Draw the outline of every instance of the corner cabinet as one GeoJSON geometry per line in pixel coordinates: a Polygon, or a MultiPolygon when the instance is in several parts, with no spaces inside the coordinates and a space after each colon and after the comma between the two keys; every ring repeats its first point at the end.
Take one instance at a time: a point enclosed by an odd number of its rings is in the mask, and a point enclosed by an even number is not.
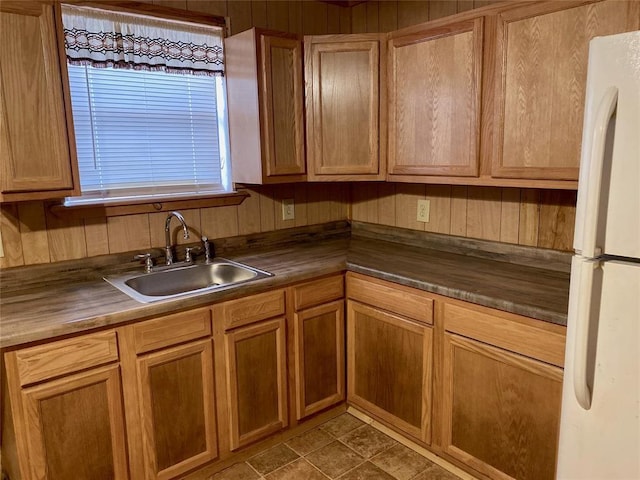
{"type": "Polygon", "coordinates": [[[348,401],[390,426],[426,444],[431,444],[432,369],[433,361],[432,300],[409,288],[349,274],[347,290],[347,353],[348,401]]]}
{"type": "Polygon", "coordinates": [[[579,171],[589,42],[593,37],[614,34],[638,29],[640,25],[640,4],[636,1],[607,0],[600,2],[545,2],[507,10],[497,15],[493,96],[495,100],[493,119],[495,137],[492,151],[491,176],[500,178],[577,180],[579,171]]]}
{"type": "Polygon", "coordinates": [[[256,29],[254,28],[225,39],[225,60],[233,182],[253,184],[297,182],[306,180],[304,133],[304,111],[302,65],[302,41],[297,35],[256,29]]]}
{"type": "Polygon", "coordinates": [[[392,33],[388,45],[389,117],[388,125],[389,137],[388,174],[391,181],[396,180],[396,176],[477,176],[479,163],[481,79],[482,72],[483,18],[448,24],[438,27],[420,27],[392,33]]]}
{"type": "Polygon", "coordinates": [[[386,45],[381,40],[382,34],[305,36],[305,61],[308,179],[314,181],[333,181],[384,180],[386,171],[386,131],[386,90],[385,73],[380,61],[385,58],[386,45]]]}
{"type": "Polygon", "coordinates": [[[77,162],[69,96],[59,5],[54,6],[51,2],[2,1],[0,5],[0,144],[0,202],[56,198],[79,194],[79,182],[77,172],[77,162]]]}

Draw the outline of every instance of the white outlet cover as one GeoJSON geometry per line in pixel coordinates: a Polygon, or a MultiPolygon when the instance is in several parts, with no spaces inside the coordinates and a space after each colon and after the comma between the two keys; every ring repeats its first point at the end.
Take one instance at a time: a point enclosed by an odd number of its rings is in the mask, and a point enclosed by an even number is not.
{"type": "Polygon", "coordinates": [[[295,210],[294,199],[282,199],[282,220],[295,220],[295,210]]]}
{"type": "Polygon", "coordinates": [[[419,222],[428,223],[430,216],[430,200],[426,199],[420,199],[417,203],[417,221],[419,222]]]}

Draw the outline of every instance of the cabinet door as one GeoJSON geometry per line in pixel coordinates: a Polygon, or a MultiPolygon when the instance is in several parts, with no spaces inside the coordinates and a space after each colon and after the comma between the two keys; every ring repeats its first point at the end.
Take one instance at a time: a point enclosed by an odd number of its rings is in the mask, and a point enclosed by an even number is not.
{"type": "Polygon", "coordinates": [[[295,350],[294,360],[296,383],[297,419],[301,419],[334,404],[344,400],[344,347],[344,301],[340,300],[331,303],[322,305],[295,313],[294,319],[295,350]]]}
{"type": "Polygon", "coordinates": [[[347,305],[348,371],[348,401],[422,442],[430,443],[431,436],[430,419],[431,412],[432,328],[408,320],[399,316],[349,300],[347,305]]]}
{"type": "Polygon", "coordinates": [[[637,29],[640,16],[640,2],[613,0],[580,5],[567,8],[568,2],[550,2],[510,10],[498,15],[495,90],[494,138],[492,176],[513,178],[577,180],[579,169],[589,42],[594,36],[608,35],[637,29]]]}
{"type": "Polygon", "coordinates": [[[384,179],[384,150],[380,140],[380,106],[384,105],[385,93],[381,85],[381,72],[379,64],[382,46],[377,35],[341,35],[321,37],[305,37],[305,62],[307,85],[307,131],[309,174],[310,180],[333,180],[384,179]]]}
{"type": "Polygon", "coordinates": [[[66,79],[66,71],[61,71],[58,40],[56,34],[60,19],[54,14],[54,6],[35,2],[19,2],[3,1],[0,10],[0,138],[2,145],[0,152],[1,173],[0,200],[23,200],[70,195],[74,187],[72,164],[76,162],[72,130],[68,127],[65,106],[63,91],[63,74],[66,79]]]}
{"type": "Polygon", "coordinates": [[[303,98],[302,61],[302,45],[300,40],[266,35],[260,35],[262,62],[262,88],[261,92],[263,105],[262,128],[264,143],[263,154],[265,158],[267,176],[305,174],[303,98]]]}
{"type": "Polygon", "coordinates": [[[560,368],[459,336],[446,333],[444,342],[443,381],[443,447],[445,452],[490,477],[500,479],[541,480],[554,478],[559,427],[562,381],[562,372],[560,368]]]}
{"type": "Polygon", "coordinates": [[[483,22],[481,18],[392,38],[389,42],[388,72],[389,94],[389,175],[425,175],[478,176],[480,121],[480,103],[482,60],[482,28],[483,22]]]}
{"type": "Polygon", "coordinates": [[[212,344],[209,339],[168,349],[146,355],[138,359],[137,363],[145,461],[146,479],[168,479],[212,460],[217,456],[212,344]]]}
{"type": "Polygon", "coordinates": [[[110,479],[124,479],[128,478],[119,366],[114,365],[51,381],[23,390],[22,394],[26,420],[31,474],[33,479],[76,479],[81,480],[110,479]]]}
{"type": "Polygon", "coordinates": [[[285,318],[278,318],[243,327],[227,332],[225,336],[228,400],[230,411],[230,421],[231,449],[234,450],[267,436],[287,426],[287,406],[285,318]]]}

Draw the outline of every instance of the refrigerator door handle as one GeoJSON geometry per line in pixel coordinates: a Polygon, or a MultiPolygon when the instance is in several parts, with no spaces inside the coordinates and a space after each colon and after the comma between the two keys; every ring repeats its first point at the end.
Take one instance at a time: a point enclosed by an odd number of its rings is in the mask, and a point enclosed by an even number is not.
{"type": "Polygon", "coordinates": [[[575,395],[579,405],[585,410],[591,409],[592,392],[588,384],[589,330],[591,324],[593,287],[594,272],[598,266],[598,262],[585,262],[580,270],[579,281],[579,285],[577,289],[577,296],[576,307],[574,311],[576,318],[569,318],[568,321],[574,323],[575,327],[575,337],[573,365],[573,383],[575,395]]]}
{"type": "Polygon", "coordinates": [[[607,133],[609,122],[617,106],[618,94],[618,88],[613,86],[606,90],[599,105],[595,118],[592,134],[588,176],[588,188],[586,198],[586,208],[581,212],[584,216],[584,229],[582,251],[583,257],[598,257],[602,252],[598,250],[596,243],[600,213],[600,196],[602,188],[602,181],[607,133]]]}

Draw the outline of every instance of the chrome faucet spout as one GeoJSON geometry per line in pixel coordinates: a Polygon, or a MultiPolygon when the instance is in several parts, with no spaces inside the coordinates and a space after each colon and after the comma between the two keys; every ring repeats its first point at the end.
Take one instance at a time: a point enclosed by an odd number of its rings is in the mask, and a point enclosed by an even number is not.
{"type": "Polygon", "coordinates": [[[171,234],[170,227],[171,221],[173,217],[177,218],[180,223],[181,223],[183,231],[183,238],[188,240],[189,236],[189,231],[188,227],[184,218],[180,213],[176,211],[171,211],[168,215],[165,222],[165,238],[166,242],[165,251],[166,261],[166,265],[169,265],[173,264],[173,254],[171,242],[171,234]]]}

